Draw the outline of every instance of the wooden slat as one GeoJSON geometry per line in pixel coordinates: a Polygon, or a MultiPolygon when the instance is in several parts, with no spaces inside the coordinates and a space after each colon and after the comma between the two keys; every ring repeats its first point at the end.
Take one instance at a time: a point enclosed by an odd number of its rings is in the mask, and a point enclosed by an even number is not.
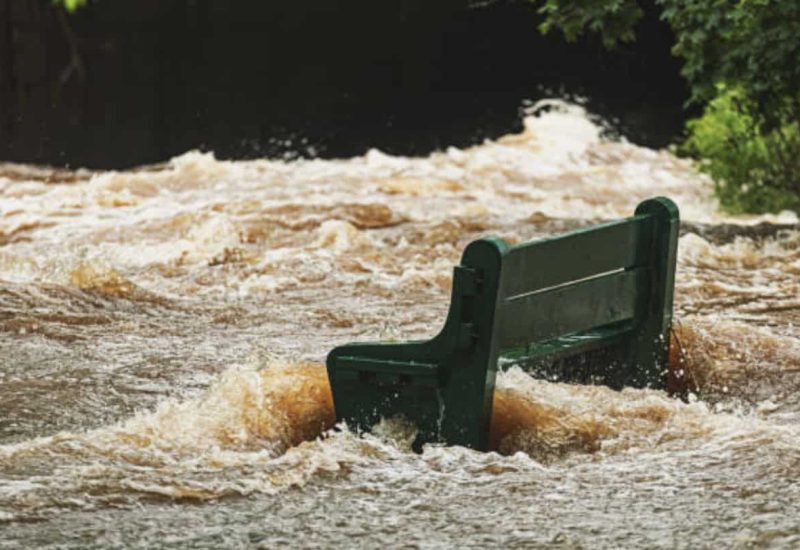
{"type": "Polygon", "coordinates": [[[506,362],[517,362],[546,356],[552,360],[566,355],[573,355],[612,345],[620,341],[632,331],[632,324],[630,320],[601,327],[560,336],[517,348],[512,348],[502,354],[506,362]]]}
{"type": "Polygon", "coordinates": [[[644,291],[646,268],[638,268],[633,270],[616,272],[552,289],[523,295],[502,301],[499,305],[496,333],[500,349],[521,346],[633,318],[637,300],[637,292],[644,291]]]}
{"type": "Polygon", "coordinates": [[[360,357],[344,356],[338,358],[336,362],[336,367],[337,371],[344,371],[348,370],[362,372],[387,373],[398,375],[408,375],[416,377],[437,377],[439,366],[435,363],[378,359],[366,357],[360,357]]]}
{"type": "Polygon", "coordinates": [[[514,247],[504,259],[501,288],[502,297],[510,297],[539,290],[622,268],[628,268],[646,264],[652,221],[649,216],[636,216],[627,219],[575,231],[562,236],[535,241],[514,247]]]}

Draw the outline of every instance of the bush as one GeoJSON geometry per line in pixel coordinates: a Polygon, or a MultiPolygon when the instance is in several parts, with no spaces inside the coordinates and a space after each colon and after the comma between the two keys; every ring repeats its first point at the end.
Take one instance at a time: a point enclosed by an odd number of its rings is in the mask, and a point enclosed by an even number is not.
{"type": "Polygon", "coordinates": [[[798,121],[785,122],[767,131],[754,115],[755,105],[740,89],[729,89],[719,85],[717,97],[708,103],[702,116],[687,123],[688,138],[682,146],[680,151],[700,158],[700,168],[715,180],[716,193],[724,209],[734,213],[752,213],[775,212],[788,209],[800,211],[800,127],[798,121]]]}
{"type": "MultiPolygon", "coordinates": [[[[676,41],[672,51],[684,61],[682,72],[690,86],[694,103],[706,106],[704,115],[687,126],[689,138],[682,150],[702,159],[701,167],[715,179],[718,196],[726,209],[736,212],[765,212],[787,208],[800,210],[800,133],[798,126],[800,114],[800,0],[655,0],[663,18],[672,28],[676,41]]],[[[544,32],[559,28],[570,41],[587,32],[599,34],[607,46],[633,39],[635,24],[642,15],[643,0],[528,0],[540,6],[544,21],[539,29],[544,32]]]]}

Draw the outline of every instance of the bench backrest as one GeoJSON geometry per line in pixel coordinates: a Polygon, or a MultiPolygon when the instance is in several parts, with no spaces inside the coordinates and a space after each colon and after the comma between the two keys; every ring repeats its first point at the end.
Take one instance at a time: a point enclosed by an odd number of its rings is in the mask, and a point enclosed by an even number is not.
{"type": "Polygon", "coordinates": [[[595,381],[617,388],[628,385],[662,387],[667,364],[678,229],[678,208],[667,198],[656,198],[640,203],[633,217],[511,247],[498,238],[476,240],[465,249],[460,265],[455,268],[450,310],[443,330],[431,341],[405,344],[356,344],[337,348],[329,355],[328,366],[338,418],[365,429],[379,417],[402,414],[416,422],[420,431],[417,443],[440,441],[482,449],[487,445],[495,378],[500,357],[506,354],[523,365],[557,370],[561,381],[595,381]]]}

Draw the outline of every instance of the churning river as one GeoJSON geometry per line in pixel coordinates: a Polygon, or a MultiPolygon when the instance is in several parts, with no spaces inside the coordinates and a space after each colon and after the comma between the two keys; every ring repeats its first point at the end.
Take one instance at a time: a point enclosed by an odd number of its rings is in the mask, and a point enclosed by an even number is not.
{"type": "Polygon", "coordinates": [[[800,224],[793,213],[742,219],[723,215],[712,196],[713,183],[675,155],[605,138],[579,108],[557,104],[547,114],[525,117],[525,132],[465,149],[448,149],[423,158],[393,157],[375,150],[348,160],[224,161],[193,151],[160,165],[122,172],[70,171],[0,164],[0,547],[318,547],[441,547],[692,548],[800,546],[800,224]],[[518,242],[632,214],[639,200],[665,194],[679,204],[683,220],[676,280],[675,330],[685,368],[698,390],[684,402],[659,391],[580,386],[535,380],[516,368],[499,374],[492,430],[496,452],[480,453],[456,447],[428,446],[421,455],[410,451],[413,428],[389,419],[364,438],[336,429],[323,361],[329,348],[353,340],[425,338],[438,332],[447,309],[452,268],[467,242],[488,233],[518,242]]]}

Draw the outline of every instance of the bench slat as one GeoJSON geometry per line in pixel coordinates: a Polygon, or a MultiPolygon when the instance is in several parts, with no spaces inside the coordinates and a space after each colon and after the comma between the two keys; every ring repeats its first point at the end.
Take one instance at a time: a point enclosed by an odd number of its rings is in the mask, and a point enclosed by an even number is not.
{"type": "Polygon", "coordinates": [[[435,363],[390,360],[365,357],[344,356],[339,358],[337,364],[340,371],[387,373],[399,375],[407,375],[417,377],[434,377],[438,376],[439,365],[435,363]]]}
{"type": "Polygon", "coordinates": [[[645,282],[646,268],[637,268],[632,270],[620,271],[548,290],[526,294],[502,301],[498,314],[496,333],[500,350],[520,346],[633,318],[635,314],[636,294],[645,282]]]}
{"type": "Polygon", "coordinates": [[[559,284],[577,280],[617,269],[645,265],[647,261],[647,251],[652,222],[649,216],[642,215],[592,227],[563,236],[534,241],[513,247],[504,259],[501,292],[504,297],[510,297],[543,289],[559,284]]]}
{"type": "Polygon", "coordinates": [[[632,327],[630,321],[617,323],[598,328],[560,336],[529,345],[503,352],[502,357],[506,363],[511,363],[539,358],[545,356],[551,359],[556,359],[564,355],[573,355],[590,351],[611,345],[620,341],[631,331],[632,327]]]}

